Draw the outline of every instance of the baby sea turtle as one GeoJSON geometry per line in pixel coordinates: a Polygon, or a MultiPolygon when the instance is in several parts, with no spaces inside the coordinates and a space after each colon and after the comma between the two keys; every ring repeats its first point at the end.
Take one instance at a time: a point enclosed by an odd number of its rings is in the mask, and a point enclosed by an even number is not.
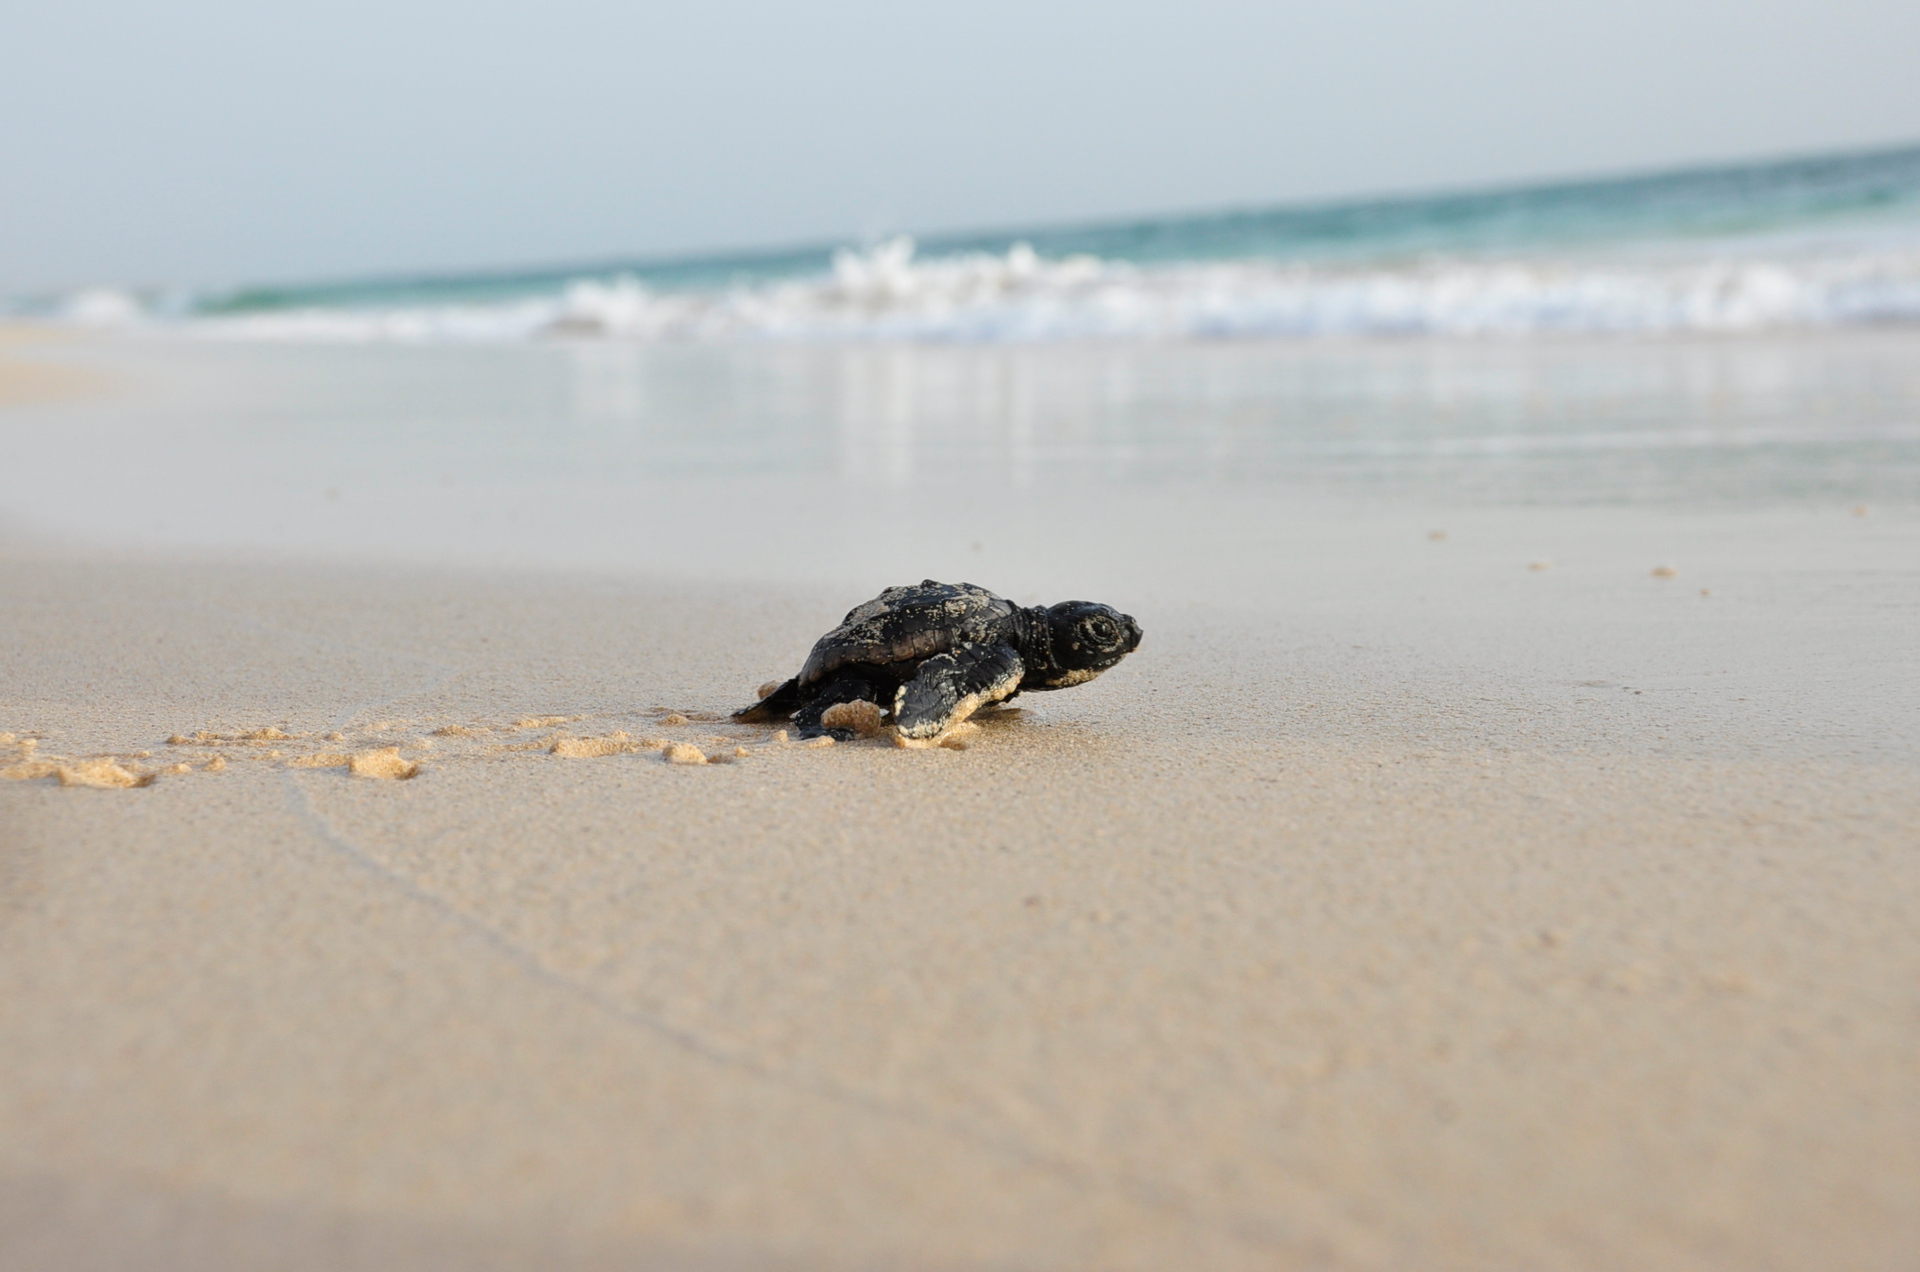
{"type": "Polygon", "coordinates": [[[839,625],[816,642],[800,672],[733,717],[742,722],[761,722],[791,716],[801,737],[828,735],[849,741],[851,731],[824,727],[821,715],[837,704],[864,700],[889,709],[900,735],[914,740],[936,738],[987,704],[1007,701],[1019,693],[1066,688],[1092,680],[1138,647],[1142,633],[1134,619],[1103,604],[1071,600],[1049,607],[1020,607],[979,586],[926,580],[916,586],[893,587],[849,612],[839,625]]]}

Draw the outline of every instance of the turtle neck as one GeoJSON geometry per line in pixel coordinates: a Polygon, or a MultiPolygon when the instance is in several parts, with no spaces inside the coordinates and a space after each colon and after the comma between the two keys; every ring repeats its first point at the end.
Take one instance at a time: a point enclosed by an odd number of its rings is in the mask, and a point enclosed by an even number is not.
{"type": "Polygon", "coordinates": [[[1032,679],[1038,680],[1046,673],[1055,669],[1053,665],[1051,614],[1045,606],[1015,608],[1012,623],[1015,629],[1016,645],[1025,666],[1023,680],[1032,679]]]}

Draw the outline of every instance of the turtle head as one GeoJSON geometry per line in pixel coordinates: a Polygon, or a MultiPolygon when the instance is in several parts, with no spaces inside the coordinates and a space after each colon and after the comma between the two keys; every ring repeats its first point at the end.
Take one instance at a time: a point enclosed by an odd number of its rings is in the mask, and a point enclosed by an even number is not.
{"type": "Polygon", "coordinates": [[[1056,689],[1084,683],[1110,668],[1138,647],[1143,633],[1133,618],[1106,605],[1081,601],[1069,601],[1051,606],[1046,612],[1050,636],[1050,666],[1038,677],[1039,683],[1034,688],[1056,689]]]}

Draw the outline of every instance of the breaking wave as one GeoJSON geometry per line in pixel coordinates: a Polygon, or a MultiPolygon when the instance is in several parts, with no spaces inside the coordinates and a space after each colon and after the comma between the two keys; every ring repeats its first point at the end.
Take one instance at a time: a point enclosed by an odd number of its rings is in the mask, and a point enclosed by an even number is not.
{"type": "Polygon", "coordinates": [[[1047,261],[1021,243],[1002,254],[974,253],[918,258],[911,240],[901,237],[865,253],[840,252],[827,276],[713,290],[660,291],[631,276],[574,280],[557,295],[486,304],[298,308],[200,319],[193,325],[204,334],[248,339],[360,341],[497,341],[569,336],[641,341],[787,340],[813,341],[880,340],[1020,342],[1060,340],[1349,336],[1520,336],[1540,334],[1710,333],[1920,322],[1920,250],[1865,255],[1629,262],[1540,259],[1432,261],[1394,267],[1315,266],[1256,261],[1141,266],[1078,255],[1047,261]]]}
{"type": "Polygon", "coordinates": [[[880,341],[1027,342],[1063,340],[1724,333],[1920,322],[1920,147],[1520,188],[1174,217],[928,241],[923,251],[905,236],[863,250],[762,252],[551,271],[378,280],[144,298],[100,288],[52,301],[43,314],[92,325],[167,325],[214,337],[257,340],[456,342],[578,338],[635,341],[880,341]]]}

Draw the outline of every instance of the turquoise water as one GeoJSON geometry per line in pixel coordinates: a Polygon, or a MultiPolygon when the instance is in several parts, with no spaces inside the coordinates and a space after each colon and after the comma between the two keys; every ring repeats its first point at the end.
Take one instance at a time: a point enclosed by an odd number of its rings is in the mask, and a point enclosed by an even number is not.
{"type": "Polygon", "coordinates": [[[99,291],[40,303],[84,320],[176,323],[219,337],[286,340],[515,341],[560,336],[646,341],[881,340],[994,343],[1098,339],[1725,332],[1920,323],[1920,145],[1894,149],[1501,189],[1195,214],[665,259],[611,260],[545,268],[267,286],[165,298],[99,291]]]}
{"type": "MultiPolygon", "coordinates": [[[[1308,263],[1380,263],[1436,255],[1481,255],[1649,242],[1920,225],[1920,145],[1889,150],[1480,191],[1118,220],[1085,224],[926,237],[917,242],[921,257],[1006,253],[1023,242],[1044,259],[1081,255],[1141,265],[1250,260],[1308,263]]],[[[628,276],[661,291],[715,290],[829,274],[840,243],[787,249],[660,259],[635,258],[538,269],[243,289],[201,299],[198,312],[227,313],[300,307],[501,301],[551,293],[580,278],[628,276]]]]}

